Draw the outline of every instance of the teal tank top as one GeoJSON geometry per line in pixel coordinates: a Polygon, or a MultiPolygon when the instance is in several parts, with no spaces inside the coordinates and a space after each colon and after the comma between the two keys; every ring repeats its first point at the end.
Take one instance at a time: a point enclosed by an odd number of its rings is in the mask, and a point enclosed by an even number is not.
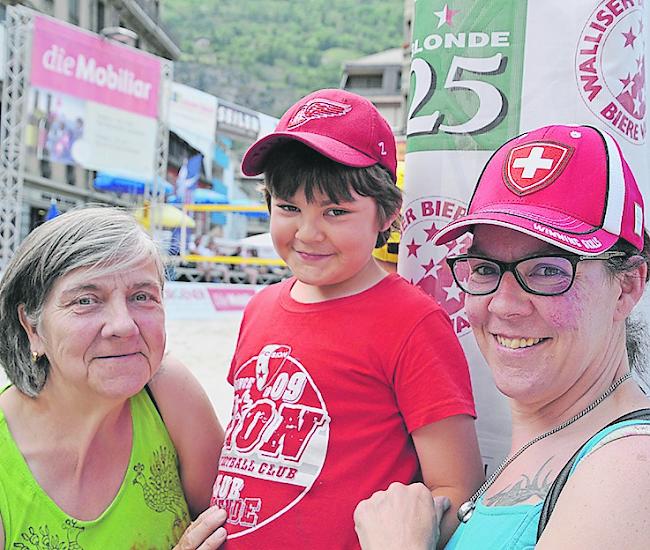
{"type": "Polygon", "coordinates": [[[133,444],[129,464],[122,484],[115,498],[101,515],[93,521],[80,521],[62,511],[37,483],[11,435],[4,414],[0,409],[0,510],[5,536],[5,549],[41,550],[169,550],[175,545],[189,523],[190,519],[179,476],[177,454],[160,415],[144,389],[130,399],[133,433],[133,444]]]}
{"type": "MultiPolygon", "coordinates": [[[[474,550],[482,548],[493,550],[524,550],[535,549],[538,525],[543,505],[543,501],[533,505],[495,506],[484,506],[482,498],[478,499],[474,512],[467,523],[461,523],[446,546],[445,550],[474,550]]],[[[650,421],[644,420],[629,420],[606,428],[594,435],[583,447],[571,471],[573,473],[581,460],[599,446],[609,441],[623,437],[628,433],[624,428],[631,426],[642,425],[650,426],[650,421]]],[[[650,436],[648,429],[642,433],[650,436]]]]}

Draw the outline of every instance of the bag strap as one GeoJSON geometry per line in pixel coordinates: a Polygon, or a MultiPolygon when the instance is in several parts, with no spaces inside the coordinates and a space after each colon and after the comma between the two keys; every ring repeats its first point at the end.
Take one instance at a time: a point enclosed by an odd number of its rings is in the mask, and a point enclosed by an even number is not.
{"type": "MultiPolygon", "coordinates": [[[[578,456],[587,442],[584,443],[576,452],[562,469],[554,481],[545,499],[538,524],[537,537],[538,542],[549,520],[561,492],[569,477],[569,475],[578,456]]],[[[607,428],[624,421],[641,419],[644,420],[650,420],[650,408],[645,408],[624,415],[618,418],[600,430],[599,432],[607,428]]]]}

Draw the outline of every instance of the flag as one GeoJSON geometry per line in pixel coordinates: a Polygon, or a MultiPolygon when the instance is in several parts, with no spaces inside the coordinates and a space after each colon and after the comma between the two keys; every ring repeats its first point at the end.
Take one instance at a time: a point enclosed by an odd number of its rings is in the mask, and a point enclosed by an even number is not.
{"type": "Polygon", "coordinates": [[[48,221],[58,216],[60,213],[57,207],[56,200],[53,198],[51,198],[50,205],[48,210],[45,216],[45,221],[48,221]]]}
{"type": "Polygon", "coordinates": [[[190,202],[189,197],[190,192],[196,185],[199,179],[201,173],[203,156],[200,154],[199,154],[184,160],[177,177],[176,182],[176,195],[180,197],[184,203],[190,202]]]}

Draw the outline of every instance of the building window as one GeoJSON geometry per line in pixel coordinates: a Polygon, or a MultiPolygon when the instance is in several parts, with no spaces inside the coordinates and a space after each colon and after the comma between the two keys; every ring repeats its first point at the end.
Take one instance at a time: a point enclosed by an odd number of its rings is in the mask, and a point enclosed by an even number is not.
{"type": "Polygon", "coordinates": [[[78,25],[79,23],[79,0],[68,0],[68,21],[73,24],[78,25]]]}
{"type": "Polygon", "coordinates": [[[45,159],[40,159],[39,162],[40,174],[43,178],[48,179],[50,179],[52,174],[51,166],[49,160],[45,159]]]}
{"type": "Polygon", "coordinates": [[[66,167],[66,181],[68,185],[75,185],[76,181],[76,174],[75,167],[76,166],[67,164],[66,167]]]}
{"type": "Polygon", "coordinates": [[[101,31],[105,26],[105,13],[106,9],[103,1],[99,0],[97,3],[97,32],[101,31]]]}
{"type": "Polygon", "coordinates": [[[43,12],[49,15],[54,15],[54,0],[44,0],[43,5],[43,12]]]}
{"type": "Polygon", "coordinates": [[[345,87],[347,89],[381,89],[383,85],[383,75],[379,74],[370,74],[366,75],[349,75],[345,87]]]}

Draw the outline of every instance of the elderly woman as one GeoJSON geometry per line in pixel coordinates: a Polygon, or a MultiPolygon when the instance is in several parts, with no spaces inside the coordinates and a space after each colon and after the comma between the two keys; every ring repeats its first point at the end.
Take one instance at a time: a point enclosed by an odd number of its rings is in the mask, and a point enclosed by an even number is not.
{"type": "MultiPolygon", "coordinates": [[[[609,135],[585,126],[550,126],[532,131],[508,142],[492,156],[480,178],[466,215],[439,231],[434,242],[443,244],[471,230],[474,238],[468,254],[448,259],[456,282],[466,293],[466,311],[498,389],[509,398],[512,412],[512,452],[458,514],[462,522],[446,548],[467,549],[647,548],[650,519],[648,499],[650,492],[650,424],[649,401],[631,377],[628,353],[637,349],[639,341],[626,344],[626,324],[644,289],[648,274],[648,237],[644,234],[643,199],[618,145],[609,135]],[[551,490],[551,485],[573,456],[571,463],[551,490]]],[[[437,541],[437,525],[448,504],[442,498],[434,501],[425,487],[394,485],[360,504],[355,513],[356,527],[364,548],[428,548],[437,541]]]]}
{"type": "MultiPolygon", "coordinates": [[[[11,383],[0,395],[0,548],[169,549],[175,545],[193,518],[208,507],[223,432],[203,389],[182,364],[168,357],[164,359],[163,261],[155,244],[130,215],[111,208],[90,208],[66,213],[34,230],[17,250],[0,283],[0,361],[11,383]]],[[[197,523],[217,525],[226,514],[214,509],[197,523]]],[[[183,538],[183,549],[199,546],[188,542],[191,532],[183,538]]],[[[223,530],[213,537],[224,540],[223,530]]]]}

